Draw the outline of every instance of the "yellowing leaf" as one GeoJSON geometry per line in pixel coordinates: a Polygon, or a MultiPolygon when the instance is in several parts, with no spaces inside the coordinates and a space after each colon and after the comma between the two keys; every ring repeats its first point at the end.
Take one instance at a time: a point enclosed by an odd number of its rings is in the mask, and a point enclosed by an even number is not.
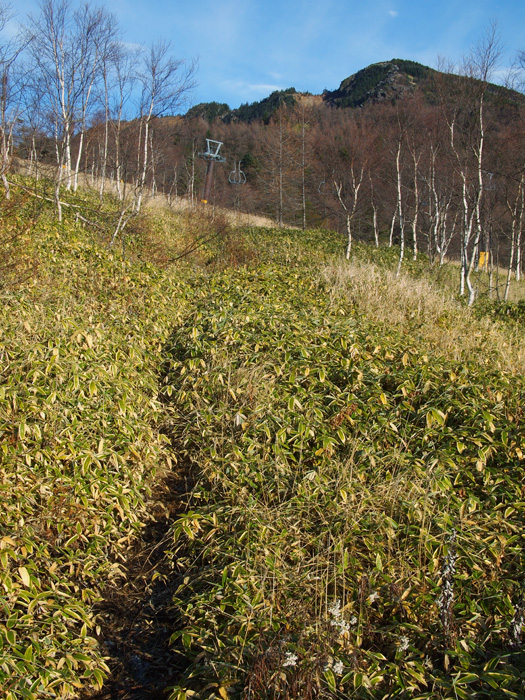
{"type": "Polygon", "coordinates": [[[24,567],[19,567],[18,571],[22,580],[23,584],[27,587],[30,587],[30,577],[28,572],[26,568],[24,567]]]}

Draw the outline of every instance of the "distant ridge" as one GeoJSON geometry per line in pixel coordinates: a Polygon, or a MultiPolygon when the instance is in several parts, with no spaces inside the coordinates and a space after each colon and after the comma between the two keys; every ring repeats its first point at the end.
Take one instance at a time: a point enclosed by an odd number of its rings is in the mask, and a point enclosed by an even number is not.
{"type": "Polygon", "coordinates": [[[295,105],[300,94],[293,87],[280,91],[275,91],[266,98],[258,102],[242,104],[239,108],[231,110],[227,104],[220,104],[215,102],[209,103],[202,103],[197,105],[188,111],[186,117],[190,118],[201,117],[211,122],[216,118],[221,118],[225,123],[238,122],[242,122],[249,123],[255,121],[260,121],[267,122],[281,105],[292,107],[295,105]]]}
{"type": "MultiPolygon", "coordinates": [[[[426,101],[435,103],[437,96],[437,81],[438,77],[445,81],[446,88],[452,90],[463,78],[457,75],[441,72],[414,61],[402,59],[393,59],[369,65],[343,80],[338,88],[332,91],[327,90],[321,95],[297,92],[293,87],[280,91],[275,91],[261,101],[243,104],[238,109],[230,109],[227,104],[214,102],[198,104],[187,112],[186,118],[202,118],[209,122],[219,119],[226,123],[237,122],[249,123],[256,121],[268,122],[280,106],[292,107],[302,101],[316,105],[340,108],[359,108],[366,105],[388,101],[395,102],[409,94],[421,93],[426,101]]],[[[521,93],[496,85],[490,84],[489,93],[510,102],[522,102],[525,98],[521,93]]]]}
{"type": "MultiPolygon", "coordinates": [[[[428,103],[436,102],[438,94],[438,79],[442,81],[442,86],[447,93],[455,90],[461,81],[466,79],[476,83],[475,79],[451,73],[444,73],[413,61],[401,59],[393,59],[389,61],[372,64],[342,81],[339,88],[334,91],[326,91],[322,97],[328,105],[343,108],[357,108],[369,104],[387,101],[395,102],[407,95],[419,92],[428,103]]],[[[522,102],[525,98],[522,94],[499,85],[489,83],[488,94],[510,103],[522,102]]]]}

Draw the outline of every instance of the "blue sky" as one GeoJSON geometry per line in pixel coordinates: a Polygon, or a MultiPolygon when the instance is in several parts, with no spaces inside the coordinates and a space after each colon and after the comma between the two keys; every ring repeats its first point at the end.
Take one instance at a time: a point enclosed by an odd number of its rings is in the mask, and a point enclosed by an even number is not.
{"type": "MultiPolygon", "coordinates": [[[[192,104],[211,101],[226,102],[232,107],[264,98],[274,90],[291,87],[316,94],[326,89],[335,90],[342,80],[371,63],[396,58],[410,59],[433,67],[437,67],[438,55],[456,63],[478,42],[493,20],[497,22],[503,51],[500,68],[502,76],[518,49],[525,49],[525,0],[441,0],[430,2],[421,0],[207,0],[104,0],[103,6],[117,16],[125,41],[134,44],[145,44],[157,38],[170,39],[177,58],[198,59],[197,86],[191,98],[192,104]]],[[[38,0],[11,0],[20,21],[29,12],[38,13],[38,0]]]]}

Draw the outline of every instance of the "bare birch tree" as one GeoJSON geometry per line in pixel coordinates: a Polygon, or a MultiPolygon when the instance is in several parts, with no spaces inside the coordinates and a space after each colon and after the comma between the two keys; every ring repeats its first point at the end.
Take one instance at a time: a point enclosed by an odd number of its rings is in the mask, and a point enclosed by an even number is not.
{"type": "Polygon", "coordinates": [[[194,85],[195,63],[187,63],[183,60],[174,58],[171,51],[170,43],[165,41],[155,41],[143,55],[142,69],[139,73],[139,79],[142,89],[140,106],[139,161],[140,165],[137,182],[137,194],[135,206],[136,212],[140,210],[148,173],[152,160],[150,134],[152,123],[155,119],[166,114],[175,112],[180,106],[194,85]]]}
{"type": "MultiPolygon", "coordinates": [[[[121,201],[125,198],[125,190],[128,173],[126,169],[127,162],[126,149],[123,143],[123,123],[138,77],[135,70],[135,66],[139,59],[140,54],[137,49],[129,50],[121,44],[115,44],[110,66],[106,65],[104,83],[110,98],[109,111],[105,104],[105,111],[109,113],[110,124],[112,132],[113,161],[112,165],[115,175],[115,179],[118,196],[121,201]],[[110,79],[112,75],[112,90],[109,90],[108,83],[110,79]]],[[[109,146],[105,140],[104,158],[107,159],[109,146]]]]}
{"type": "MultiPolygon", "coordinates": [[[[4,41],[2,37],[0,41],[0,176],[5,189],[6,198],[10,199],[10,186],[7,177],[7,173],[10,167],[12,158],[14,130],[23,113],[23,104],[24,86],[26,77],[21,66],[17,62],[28,41],[17,39],[4,41]]],[[[5,5],[0,3],[0,33],[4,31],[6,25],[10,18],[9,8],[5,5]]]]}
{"type": "Polygon", "coordinates": [[[483,232],[482,206],[485,192],[486,169],[485,158],[487,119],[485,99],[489,81],[497,65],[500,53],[496,24],[493,23],[465,60],[462,71],[463,75],[471,80],[463,81],[460,92],[453,104],[447,99],[447,107],[444,111],[449,131],[450,147],[454,157],[456,170],[461,184],[462,227],[461,236],[461,265],[460,294],[464,295],[468,289],[468,304],[473,305],[477,293],[470,278],[475,265],[483,232]]]}
{"type": "Polygon", "coordinates": [[[78,42],[78,76],[75,94],[78,99],[78,105],[74,105],[75,128],[79,133],[77,148],[76,164],[74,170],[74,191],[78,186],[78,179],[85,135],[88,112],[93,102],[94,92],[102,82],[102,89],[106,87],[104,79],[107,75],[107,66],[112,52],[116,37],[116,19],[100,8],[92,9],[89,5],[85,5],[74,14],[75,37],[78,42]]]}
{"type": "Polygon", "coordinates": [[[353,238],[352,224],[357,212],[360,192],[365,178],[365,171],[366,163],[353,161],[348,166],[346,176],[346,189],[342,179],[338,180],[333,176],[333,183],[338,201],[344,212],[347,237],[346,254],[346,260],[350,258],[352,246],[353,238]]]}
{"type": "Polygon", "coordinates": [[[61,219],[60,187],[64,184],[68,189],[78,184],[78,173],[87,119],[95,85],[102,75],[102,62],[108,45],[112,40],[116,26],[115,20],[104,9],[97,9],[88,3],[75,11],[70,0],[39,0],[39,14],[30,16],[27,27],[27,34],[31,38],[30,49],[34,67],[35,90],[41,92],[41,109],[48,113],[53,128],[57,171],[55,185],[55,197],[59,219],[61,219]],[[79,133],[78,147],[75,169],[72,160],[72,143],[75,132],[79,133]]]}
{"type": "Polygon", "coordinates": [[[41,13],[37,16],[30,16],[28,28],[31,34],[31,49],[32,59],[36,68],[34,75],[36,91],[41,91],[42,99],[46,101],[40,106],[49,114],[52,124],[55,145],[56,164],[55,197],[59,221],[62,217],[60,197],[60,188],[65,178],[67,186],[71,187],[71,141],[74,124],[74,80],[77,69],[76,51],[71,30],[72,15],[69,0],[41,0],[39,7],[41,13]]]}

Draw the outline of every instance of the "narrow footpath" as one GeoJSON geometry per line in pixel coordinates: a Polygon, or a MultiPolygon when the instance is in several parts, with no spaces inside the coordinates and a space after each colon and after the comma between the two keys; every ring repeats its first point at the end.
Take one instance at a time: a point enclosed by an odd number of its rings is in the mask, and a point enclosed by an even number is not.
{"type": "Polygon", "coordinates": [[[175,684],[185,666],[185,659],[170,646],[169,641],[179,622],[179,617],[172,603],[173,596],[180,582],[180,576],[167,552],[171,546],[170,530],[172,523],[184,509],[191,484],[187,473],[170,472],[155,485],[149,507],[153,519],[144,529],[141,537],[130,549],[124,567],[127,573],[126,579],[107,589],[104,599],[96,611],[100,631],[99,640],[106,650],[106,659],[111,673],[101,691],[80,696],[82,700],[161,700],[167,697],[166,688],[175,684]]]}

